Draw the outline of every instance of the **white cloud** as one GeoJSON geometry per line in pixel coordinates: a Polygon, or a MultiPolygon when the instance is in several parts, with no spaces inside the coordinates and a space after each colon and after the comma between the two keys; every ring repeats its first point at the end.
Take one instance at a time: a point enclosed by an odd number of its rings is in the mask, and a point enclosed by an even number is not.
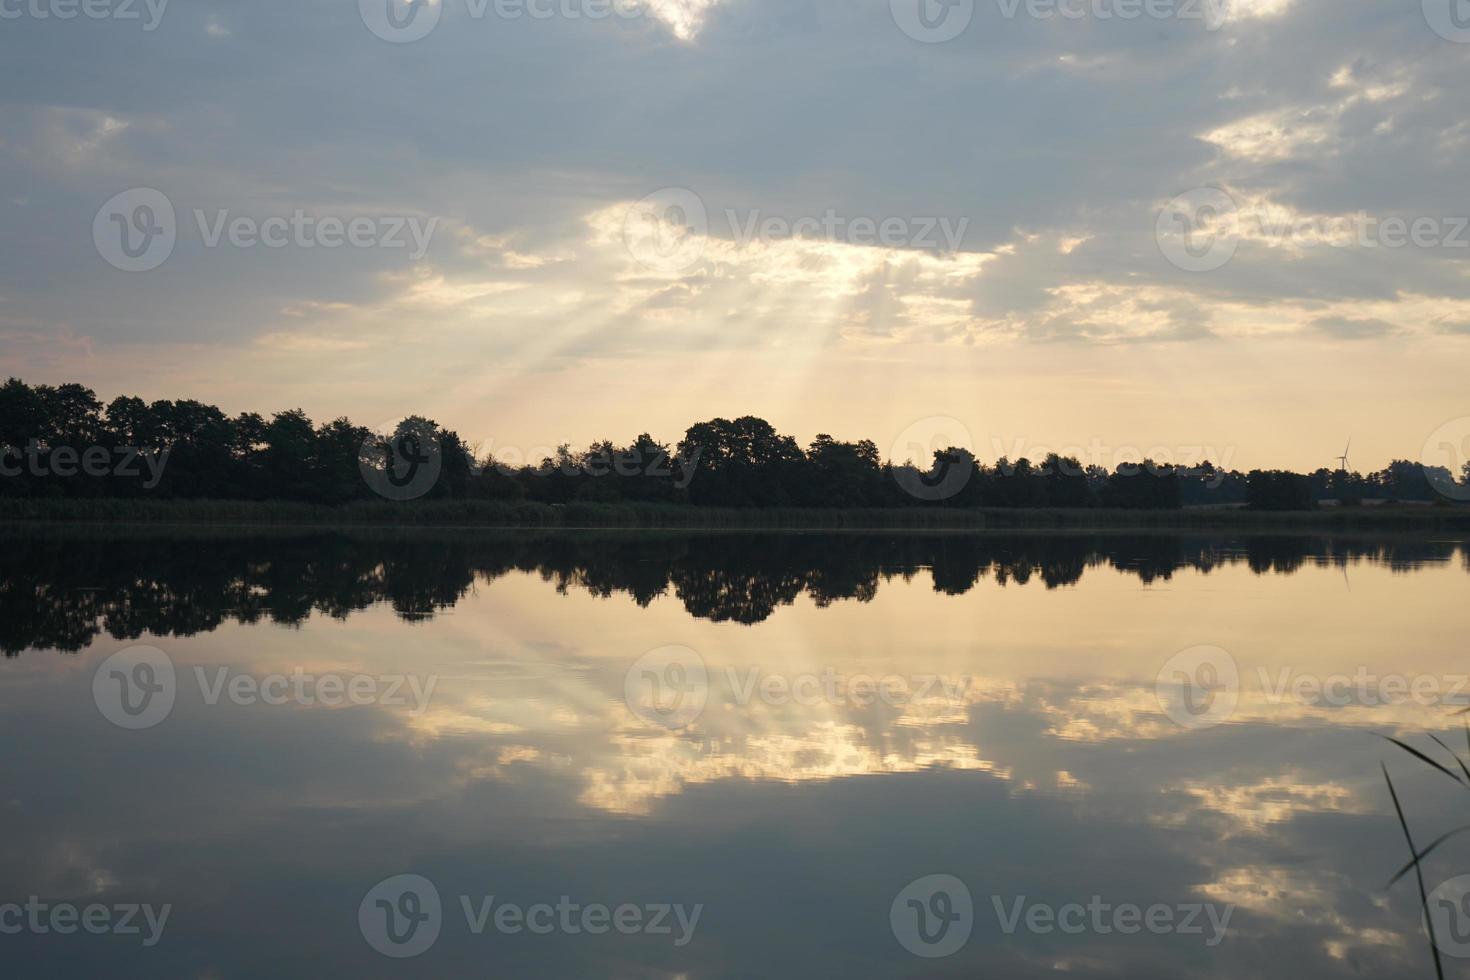
{"type": "Polygon", "coordinates": [[[642,0],[653,15],[668,25],[675,36],[684,41],[693,40],[700,32],[710,11],[723,0],[642,0]]]}

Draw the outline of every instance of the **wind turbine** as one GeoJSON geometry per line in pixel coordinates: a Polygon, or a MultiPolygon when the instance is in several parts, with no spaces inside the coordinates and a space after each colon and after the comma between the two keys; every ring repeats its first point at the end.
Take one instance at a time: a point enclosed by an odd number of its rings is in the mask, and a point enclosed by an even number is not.
{"type": "Polygon", "coordinates": [[[1349,472],[1349,455],[1352,441],[1351,436],[1346,447],[1343,455],[1338,457],[1340,464],[1340,470],[1343,472],[1349,472]]]}

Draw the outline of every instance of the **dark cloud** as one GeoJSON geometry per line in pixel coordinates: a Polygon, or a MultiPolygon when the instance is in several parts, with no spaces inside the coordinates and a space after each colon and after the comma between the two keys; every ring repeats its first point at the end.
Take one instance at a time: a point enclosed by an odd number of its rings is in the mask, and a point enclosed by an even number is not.
{"type": "Polygon", "coordinates": [[[1315,329],[1331,337],[1341,340],[1362,340],[1386,337],[1401,331],[1397,326],[1380,319],[1365,318],[1361,319],[1342,317],[1323,317],[1314,320],[1312,324],[1315,329]]]}

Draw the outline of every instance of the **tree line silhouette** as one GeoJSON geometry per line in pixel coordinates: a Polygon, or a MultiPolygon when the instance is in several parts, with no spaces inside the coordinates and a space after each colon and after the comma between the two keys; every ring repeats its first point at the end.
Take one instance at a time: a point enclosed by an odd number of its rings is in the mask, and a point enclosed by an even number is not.
{"type": "Polygon", "coordinates": [[[1174,509],[1199,505],[1233,505],[1265,510],[1311,509],[1326,499],[1349,505],[1370,501],[1438,502],[1447,486],[1457,498],[1470,497],[1470,463],[1462,475],[1404,460],[1369,475],[1322,469],[1310,474],[1224,470],[1208,462],[1190,468],[1146,461],[1108,469],[1051,453],[1040,461],[1002,458],[988,465],[963,448],[937,448],[929,460],[884,460],[874,441],[844,442],[823,433],[805,448],[760,418],[714,419],[691,426],[677,445],[664,444],[645,433],[623,446],[606,439],[579,451],[564,445],[542,460],[502,459],[478,453],[455,432],[416,415],[389,433],[376,433],[343,417],[317,425],[300,409],[228,416],[217,407],[194,400],[152,401],[121,395],[105,405],[83,384],[29,385],[13,377],[0,387],[0,498],[133,498],[275,501],[336,505],[377,498],[363,466],[393,467],[398,459],[427,460],[431,446],[436,476],[418,497],[426,499],[666,504],[744,508],[866,508],[937,507],[1174,509]]]}
{"type": "Polygon", "coordinates": [[[1410,538],[1344,539],[1297,535],[1248,536],[1105,534],[1080,535],[810,534],[565,534],[520,531],[469,536],[453,531],[231,533],[203,529],[168,535],[125,529],[14,529],[0,534],[0,650],[11,657],[31,648],[78,652],[104,634],[119,642],[153,636],[189,636],[213,631],[226,622],[298,625],[315,613],[341,619],[378,604],[387,604],[406,622],[426,621],[463,600],[475,586],[514,573],[537,574],[560,592],[577,589],[607,600],[622,595],[642,606],[671,595],[693,618],[756,625],[805,594],[819,606],[874,599],[883,582],[927,576],[936,592],[961,596],[987,577],[1002,585],[1035,583],[1049,589],[1076,584],[1089,569],[1112,569],[1148,583],[1167,579],[1184,567],[1204,572],[1244,562],[1256,574],[1293,574],[1305,565],[1338,566],[1365,560],[1403,571],[1460,557],[1470,573],[1470,550],[1453,542],[1410,538]]]}

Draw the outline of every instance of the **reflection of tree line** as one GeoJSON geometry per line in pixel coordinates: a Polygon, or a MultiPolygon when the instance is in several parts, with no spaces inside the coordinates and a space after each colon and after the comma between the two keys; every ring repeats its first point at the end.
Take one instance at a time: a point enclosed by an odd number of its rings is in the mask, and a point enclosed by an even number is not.
{"type": "Polygon", "coordinates": [[[516,571],[539,575],[561,591],[577,589],[605,598],[624,593],[640,605],[673,595],[692,616],[719,622],[757,624],[806,593],[819,607],[843,600],[871,601],[884,580],[929,574],[937,592],[962,595],[988,576],[1000,584],[1041,582],[1047,589],[1074,584],[1091,568],[1107,566],[1153,583],[1185,567],[1202,571],[1243,561],[1256,573],[1291,574],[1307,564],[1327,565],[1366,560],[1402,570],[1461,557],[1470,572],[1470,550],[1449,542],[1412,539],[1335,539],[1307,536],[1238,537],[1124,534],[1003,536],[944,534],[565,534],[530,532],[478,536],[437,532],[367,534],[303,532],[240,536],[202,531],[171,538],[145,532],[60,533],[53,528],[44,533],[10,532],[0,539],[0,647],[10,657],[29,647],[77,652],[102,634],[128,641],[145,634],[185,636],[215,630],[222,622],[300,624],[314,611],[340,619],[377,603],[387,603],[406,621],[422,621],[456,604],[476,584],[516,571]]]}

